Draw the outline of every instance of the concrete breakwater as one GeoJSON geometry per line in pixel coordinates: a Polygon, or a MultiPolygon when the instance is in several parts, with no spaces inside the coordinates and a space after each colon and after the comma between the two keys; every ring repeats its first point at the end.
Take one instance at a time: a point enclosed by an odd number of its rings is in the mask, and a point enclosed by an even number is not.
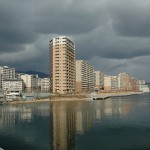
{"type": "Polygon", "coordinates": [[[108,98],[117,97],[122,97],[134,95],[142,94],[142,92],[128,92],[124,93],[110,93],[104,94],[106,93],[92,95],[91,98],[94,100],[103,100],[108,98]]]}

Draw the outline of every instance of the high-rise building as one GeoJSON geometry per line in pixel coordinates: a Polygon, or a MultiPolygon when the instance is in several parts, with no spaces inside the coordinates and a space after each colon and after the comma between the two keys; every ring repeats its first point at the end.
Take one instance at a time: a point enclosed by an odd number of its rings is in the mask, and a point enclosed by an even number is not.
{"type": "Polygon", "coordinates": [[[125,72],[121,73],[119,73],[118,76],[118,87],[120,91],[129,91],[129,74],[128,74],[125,72]]]}
{"type": "Polygon", "coordinates": [[[111,76],[111,91],[118,91],[118,76],[111,76]]]}
{"type": "Polygon", "coordinates": [[[118,76],[118,89],[121,91],[139,91],[138,82],[139,81],[135,78],[124,72],[125,73],[119,73],[118,76]]]}
{"type": "Polygon", "coordinates": [[[104,79],[104,88],[105,92],[111,92],[111,76],[105,76],[104,79]]]}
{"type": "Polygon", "coordinates": [[[104,79],[104,88],[105,92],[109,92],[118,91],[118,77],[116,76],[105,76],[104,79]]]}
{"type": "Polygon", "coordinates": [[[103,72],[99,71],[94,71],[94,90],[97,92],[101,92],[99,91],[103,90],[104,86],[104,78],[105,74],[103,72]]]}
{"type": "Polygon", "coordinates": [[[79,93],[86,93],[93,92],[94,90],[94,73],[93,66],[87,62],[83,60],[76,60],[76,92],[79,93]]]}
{"type": "Polygon", "coordinates": [[[68,38],[64,36],[60,36],[60,37],[53,38],[49,43],[50,63],[50,78],[51,88],[50,88],[52,93],[57,93],[61,94],[70,93],[74,93],[75,91],[75,46],[73,42],[68,38]]]}

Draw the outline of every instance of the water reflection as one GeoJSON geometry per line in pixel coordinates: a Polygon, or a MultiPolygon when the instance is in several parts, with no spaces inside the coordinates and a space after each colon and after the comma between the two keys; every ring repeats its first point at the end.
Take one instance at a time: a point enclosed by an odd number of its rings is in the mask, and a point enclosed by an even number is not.
{"type": "Polygon", "coordinates": [[[0,146],[8,150],[19,149],[26,150],[24,149],[37,150],[45,150],[49,149],[54,150],[73,150],[78,149],[78,137],[84,137],[88,131],[93,131],[91,130],[97,126],[95,125],[102,125],[105,121],[110,120],[117,119],[113,122],[119,121],[119,118],[124,118],[124,116],[128,116],[133,108],[138,106],[143,107],[146,102],[141,101],[136,99],[136,101],[124,99],[106,99],[108,100],[96,101],[80,101],[72,102],[74,101],[66,102],[62,102],[40,103],[27,104],[11,105],[6,105],[0,106],[0,146]]]}
{"type": "Polygon", "coordinates": [[[33,150],[41,150],[39,149],[45,150],[49,149],[49,133],[48,135],[49,129],[49,122],[50,110],[49,112],[50,107],[49,103],[43,103],[37,104],[39,103],[35,104],[29,104],[9,105],[1,105],[0,108],[0,147],[1,147],[7,150],[13,150],[20,149],[24,150],[28,149],[33,150]],[[46,143],[41,143],[41,139],[45,142],[46,143]],[[43,118],[48,118],[46,119],[43,118]]]}
{"type": "Polygon", "coordinates": [[[83,134],[91,128],[92,128],[95,123],[100,121],[103,119],[109,118],[115,116],[119,116],[124,115],[129,113],[131,109],[131,105],[129,101],[119,100],[120,99],[116,100],[109,99],[109,100],[102,101],[86,102],[52,102],[51,105],[51,124],[52,122],[51,128],[52,132],[51,141],[51,149],[54,150],[72,150],[76,149],[76,138],[78,134],[83,134]]]}
{"type": "Polygon", "coordinates": [[[37,103],[37,105],[33,104],[20,104],[18,105],[3,105],[3,107],[0,107],[0,128],[6,127],[11,125],[12,126],[16,126],[14,125],[18,122],[22,122],[26,121],[31,122],[33,118],[34,115],[45,117],[43,116],[49,116],[49,105],[43,104],[38,105],[37,103]]]}

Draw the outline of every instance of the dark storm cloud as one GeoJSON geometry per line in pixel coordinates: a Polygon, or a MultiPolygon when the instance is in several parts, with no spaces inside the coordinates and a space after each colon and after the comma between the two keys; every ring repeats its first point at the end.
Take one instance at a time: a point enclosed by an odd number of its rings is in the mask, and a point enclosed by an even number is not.
{"type": "Polygon", "coordinates": [[[83,0],[85,1],[77,0],[42,0],[0,0],[0,65],[12,65],[20,70],[34,70],[48,72],[48,43],[52,37],[60,35],[66,35],[72,38],[75,43],[76,49],[76,55],[77,59],[84,59],[96,66],[96,70],[101,69],[107,72],[114,73],[118,71],[128,71],[132,73],[135,68],[137,73],[140,73],[140,63],[132,62],[131,59],[144,58],[149,60],[138,61],[144,64],[145,61],[145,66],[142,71],[147,68],[150,62],[150,21],[150,0],[91,0],[83,0]]]}
{"type": "Polygon", "coordinates": [[[29,7],[24,6],[24,2],[20,3],[16,0],[15,0],[12,2],[11,2],[7,0],[1,0],[0,3],[0,52],[5,52],[9,51],[10,52],[23,50],[23,46],[20,45],[22,44],[26,44],[35,42],[36,34],[33,29],[33,25],[32,27],[30,21],[30,16],[27,11],[29,7]]]}
{"type": "Polygon", "coordinates": [[[34,19],[35,30],[38,32],[43,33],[50,33],[69,34],[80,34],[88,32],[92,30],[98,26],[100,21],[101,15],[101,11],[99,8],[101,7],[95,7],[95,10],[93,11],[95,4],[94,6],[91,2],[89,3],[88,4],[88,0],[83,1],[75,0],[77,1],[66,0],[60,1],[56,0],[54,1],[47,1],[46,0],[47,4],[46,6],[43,2],[39,2],[39,4],[35,10],[34,12],[36,15],[36,17],[34,19]]]}
{"type": "Polygon", "coordinates": [[[142,38],[144,39],[138,38],[131,38],[117,37],[116,35],[110,34],[107,32],[105,32],[105,37],[100,35],[102,32],[99,31],[99,35],[96,34],[97,30],[95,32],[88,34],[83,37],[78,39],[77,37],[76,42],[78,45],[77,52],[77,56],[80,60],[82,58],[86,59],[90,59],[93,56],[99,56],[103,58],[107,58],[122,59],[132,58],[141,56],[145,56],[150,55],[150,45],[149,38],[142,38]]]}
{"type": "Polygon", "coordinates": [[[149,25],[150,27],[150,12],[149,14],[150,6],[150,1],[148,0],[140,1],[142,0],[130,0],[132,1],[127,0],[125,1],[121,0],[117,2],[119,3],[111,3],[110,7],[109,5],[110,10],[111,16],[113,21],[112,23],[113,27],[117,33],[118,34],[122,36],[135,37],[150,37],[150,30],[149,25]]]}

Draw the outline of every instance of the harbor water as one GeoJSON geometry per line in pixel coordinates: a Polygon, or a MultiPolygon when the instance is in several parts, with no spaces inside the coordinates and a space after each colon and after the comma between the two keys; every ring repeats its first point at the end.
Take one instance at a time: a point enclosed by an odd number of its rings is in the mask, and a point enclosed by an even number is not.
{"type": "Polygon", "coordinates": [[[0,105],[0,148],[7,150],[149,150],[150,148],[150,93],[145,94],[114,98],[110,98],[105,100],[85,101],[73,101],[51,102],[34,103],[20,104],[11,105],[11,104],[4,105],[0,105]]]}

